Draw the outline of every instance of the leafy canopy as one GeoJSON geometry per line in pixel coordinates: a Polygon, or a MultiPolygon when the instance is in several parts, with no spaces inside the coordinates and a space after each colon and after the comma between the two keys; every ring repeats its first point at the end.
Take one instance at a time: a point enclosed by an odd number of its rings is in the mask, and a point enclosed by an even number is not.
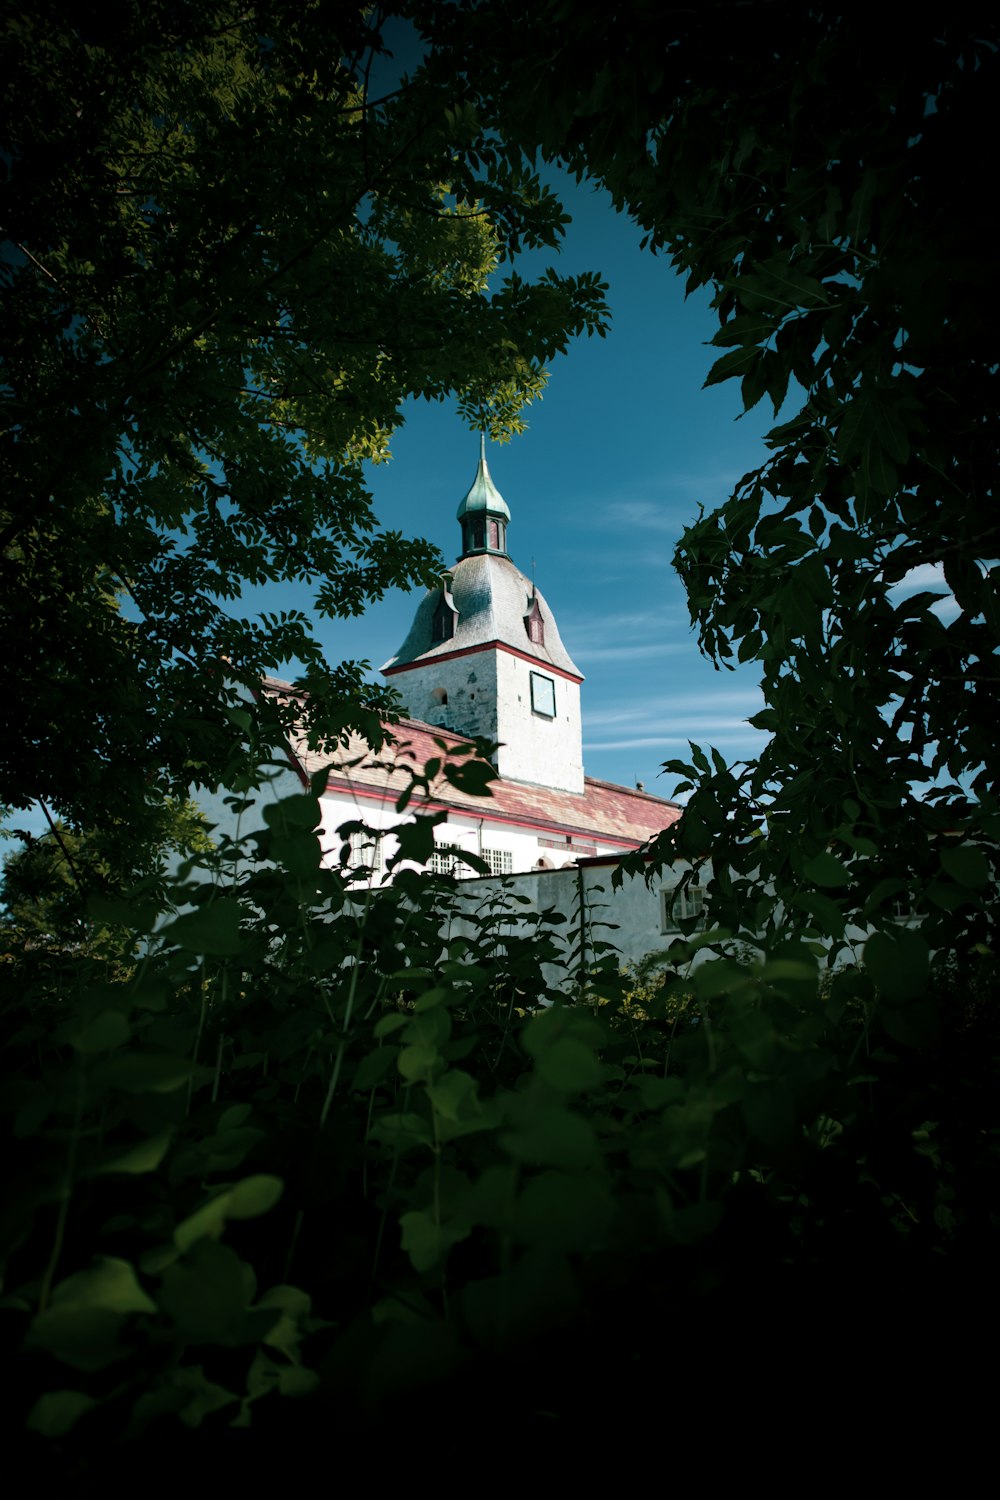
{"type": "Polygon", "coordinates": [[[543,389],[546,365],[577,332],[602,330],[602,288],[596,276],[520,279],[508,264],[517,246],[556,246],[565,215],[531,173],[496,162],[488,188],[480,182],[482,134],[475,114],[422,72],[394,77],[375,13],[363,4],[242,5],[126,0],[108,9],[23,5],[4,25],[0,65],[10,81],[2,140],[4,354],[0,379],[6,476],[0,508],[3,703],[16,730],[0,753],[0,800],[17,807],[40,797],[78,824],[132,817],[169,790],[246,778],[279,731],[246,699],[264,672],[292,659],[302,662],[316,736],[358,726],[376,738],[392,698],[364,684],[364,663],[324,664],[303,608],[254,620],[240,603],[243,585],[296,580],[326,617],[357,615],[389,589],[427,582],[441,562],[429,544],[379,529],[363,479],[363,463],[385,460],[406,399],[457,397],[461,413],[499,438],[518,430],[520,409],[543,389]]]}
{"type": "Polygon", "coordinates": [[[442,76],[451,75],[512,144],[598,178],[693,287],[710,287],[719,323],[707,383],[739,379],[746,409],[767,398],[784,419],[768,436],[769,458],[687,528],[675,554],[701,647],[721,669],[738,660],[759,665],[766,706],[753,722],[771,736],[757,760],[729,767],[718,753],[670,763],[692,790],[688,815],[657,841],[658,860],[714,854],[713,916],[751,934],[781,925],[841,939],[848,914],[878,924],[900,903],[926,911],[933,945],[984,938],[988,928],[966,850],[961,872],[948,864],[951,844],[964,839],[994,850],[1000,831],[996,801],[1000,530],[995,522],[998,370],[991,306],[995,272],[989,183],[1000,93],[1000,34],[975,8],[908,17],[887,46],[871,45],[855,14],[830,5],[712,3],[663,12],[637,0],[623,6],[485,0],[474,7],[418,6],[442,76]]]}

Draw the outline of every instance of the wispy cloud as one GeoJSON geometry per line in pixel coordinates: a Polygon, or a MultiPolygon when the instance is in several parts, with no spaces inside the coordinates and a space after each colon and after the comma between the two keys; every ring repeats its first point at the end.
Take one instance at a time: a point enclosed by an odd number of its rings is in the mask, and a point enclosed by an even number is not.
{"type": "Polygon", "coordinates": [[[672,537],[678,537],[686,522],[673,511],[671,507],[651,501],[632,501],[614,502],[606,507],[603,518],[617,529],[624,526],[645,531],[661,532],[672,537]]]}
{"type": "Polygon", "coordinates": [[[681,653],[689,654],[691,650],[690,642],[684,640],[671,642],[661,641],[625,644],[614,646],[574,646],[574,656],[581,663],[604,661],[616,661],[623,662],[655,659],[661,657],[681,653]]]}
{"type": "Polygon", "coordinates": [[[637,612],[595,616],[592,612],[584,618],[566,620],[562,626],[565,639],[572,642],[572,655],[582,664],[605,662],[649,662],[660,658],[692,651],[692,642],[687,628],[686,611],[680,605],[637,612]]]}
{"type": "Polygon", "coordinates": [[[661,738],[669,736],[684,739],[719,726],[739,726],[763,708],[765,702],[758,688],[721,690],[715,693],[674,697],[664,695],[625,705],[617,704],[585,714],[586,729],[619,730],[623,732],[654,733],[661,738]]]}
{"type": "Polygon", "coordinates": [[[700,745],[711,745],[721,748],[737,746],[747,748],[754,737],[765,738],[763,731],[758,731],[744,722],[734,722],[729,725],[718,723],[702,729],[693,727],[688,735],[668,734],[628,736],[620,739],[601,741],[585,741],[583,748],[588,753],[612,752],[627,749],[661,749],[665,751],[674,746],[687,747],[689,739],[700,745]]]}
{"type": "Polygon", "coordinates": [[[919,565],[911,569],[896,583],[892,587],[892,591],[909,592],[921,589],[947,588],[942,564],[937,563],[919,565]]]}
{"type": "Polygon", "coordinates": [[[890,593],[897,594],[906,594],[919,591],[940,591],[945,595],[930,606],[931,612],[944,622],[948,622],[956,618],[961,612],[961,608],[954,596],[950,591],[944,576],[943,564],[938,563],[929,563],[919,565],[909,570],[901,580],[891,586],[890,593]]]}

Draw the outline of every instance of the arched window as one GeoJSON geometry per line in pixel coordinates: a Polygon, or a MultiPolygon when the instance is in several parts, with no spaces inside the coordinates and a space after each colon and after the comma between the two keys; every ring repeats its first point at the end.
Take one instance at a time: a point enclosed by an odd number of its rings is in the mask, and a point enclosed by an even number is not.
{"type": "Polygon", "coordinates": [[[485,544],[485,531],[483,519],[479,519],[474,522],[472,526],[472,544],[473,548],[482,549],[485,544]]]}
{"type": "Polygon", "coordinates": [[[491,519],[488,523],[489,546],[493,549],[499,549],[499,529],[497,521],[491,519]]]}
{"type": "Polygon", "coordinates": [[[454,612],[448,604],[442,594],[436,606],[432,620],[432,642],[437,643],[451,638],[454,634],[454,612]]]}
{"type": "Polygon", "coordinates": [[[544,645],[544,622],[536,599],[534,599],[528,613],[525,618],[525,623],[528,636],[532,642],[540,645],[544,645]]]}

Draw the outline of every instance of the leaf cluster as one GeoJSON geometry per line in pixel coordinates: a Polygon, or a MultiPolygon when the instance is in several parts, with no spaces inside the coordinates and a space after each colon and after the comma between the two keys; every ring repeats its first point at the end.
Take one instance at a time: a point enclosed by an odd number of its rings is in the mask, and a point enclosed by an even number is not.
{"type": "Polygon", "coordinates": [[[0,799],[19,808],[40,797],[79,827],[141,817],[162,791],[228,784],[265,758],[279,731],[249,702],[262,675],[294,661],[309,692],[307,718],[329,740],[392,712],[393,696],[367,683],[367,663],[325,664],[304,608],[255,617],[240,595],[257,584],[296,581],[327,618],[357,615],[389,590],[424,584],[441,569],[435,548],[377,525],[362,465],[384,461],[407,400],[455,398],[470,421],[509,436],[572,335],[604,326],[602,287],[596,277],[494,275],[517,243],[555,247],[564,216],[531,172],[505,170],[479,194],[483,127],[418,66],[392,87],[379,13],[362,4],[211,6],[130,0],[108,13],[63,17],[46,4],[22,6],[5,24],[0,65],[10,83],[4,114],[0,280],[5,332],[1,385],[6,473],[0,517],[4,702],[17,729],[0,755],[0,799]]]}
{"type": "Polygon", "coordinates": [[[750,764],[727,766],[717,753],[666,766],[696,790],[682,825],[653,844],[657,861],[715,855],[714,911],[721,925],[759,932],[779,899],[797,931],[802,913],[837,941],[847,919],[881,922],[898,899],[933,914],[931,943],[966,953],[992,931],[997,840],[995,703],[1000,633],[996,530],[997,366],[990,306],[993,285],[991,210],[984,191],[996,121],[1000,36],[974,7],[909,22],[886,48],[861,44],[858,16],[845,7],[714,3],[658,13],[641,1],[615,8],[550,0],[540,5],[480,4],[471,16],[436,4],[416,8],[442,70],[450,67],[515,153],[542,154],[602,183],[692,289],[708,288],[718,320],[706,384],[738,380],[746,411],[766,396],[783,419],[766,438],[771,455],[725,498],[706,494],[704,512],[683,532],[675,558],[701,648],[718,667],[757,665],[766,707],[750,722],[768,737],[750,764]],[[961,840],[965,859],[988,861],[989,885],[949,877],[946,860],[961,840]]]}

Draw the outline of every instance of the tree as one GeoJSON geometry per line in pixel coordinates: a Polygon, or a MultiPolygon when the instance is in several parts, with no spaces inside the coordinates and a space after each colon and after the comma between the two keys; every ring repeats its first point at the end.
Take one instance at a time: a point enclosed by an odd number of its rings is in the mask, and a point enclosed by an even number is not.
{"type": "Polygon", "coordinates": [[[255,621],[239,609],[242,584],[296,579],[326,616],[356,615],[388,589],[426,582],[441,564],[430,545],[378,529],[361,465],[385,459],[406,398],[457,396],[464,416],[500,437],[518,429],[520,408],[543,388],[546,365],[576,332],[601,330],[604,306],[597,276],[489,279],[521,244],[555,246],[565,216],[532,174],[498,164],[487,187],[477,178],[479,127],[448,90],[419,74],[396,78],[380,32],[382,13],[363,4],[201,5],[152,0],[73,10],[35,0],[6,21],[1,65],[10,83],[3,126],[4,480],[2,507],[3,702],[15,731],[0,754],[0,800],[19,807],[39,797],[80,827],[139,817],[152,801],[190,785],[245,780],[282,729],[251,696],[263,671],[297,658],[307,682],[313,734],[334,736],[352,724],[377,739],[393,698],[364,683],[364,662],[327,666],[301,609],[255,621]]]}
{"type": "Polygon", "coordinates": [[[94,898],[115,902],[140,884],[146,898],[161,899],[165,888],[165,866],[172,852],[184,856],[207,854],[213,846],[203,814],[192,804],[166,800],[158,807],[156,821],[147,823],[148,840],[137,842],[133,828],[123,821],[96,831],[77,832],[56,821],[41,838],[20,834],[21,843],[5,856],[0,873],[0,935],[11,950],[21,946],[34,949],[50,947],[62,954],[105,953],[130,950],[135,938],[111,927],[100,917],[95,921],[94,898]]]}
{"type": "Polygon", "coordinates": [[[925,911],[927,940],[941,948],[988,939],[998,839],[995,714],[1000,632],[995,504],[998,421],[989,176],[997,107],[1000,36],[977,8],[904,21],[887,46],[868,45],[855,15],[841,7],[718,3],[662,13],[637,0],[623,6],[483,2],[471,9],[432,4],[418,9],[438,67],[514,145],[599,179],[692,287],[710,286],[719,323],[708,383],[739,378],[747,410],[766,396],[785,419],[767,438],[773,455],[686,529],[675,554],[701,647],[716,663],[759,662],[766,707],[753,722],[772,736],[755,762],[730,766],[715,752],[668,764],[692,791],[687,815],[653,846],[658,861],[714,854],[711,914],[730,929],[843,937],[847,917],[888,925],[899,902],[925,911]]]}

